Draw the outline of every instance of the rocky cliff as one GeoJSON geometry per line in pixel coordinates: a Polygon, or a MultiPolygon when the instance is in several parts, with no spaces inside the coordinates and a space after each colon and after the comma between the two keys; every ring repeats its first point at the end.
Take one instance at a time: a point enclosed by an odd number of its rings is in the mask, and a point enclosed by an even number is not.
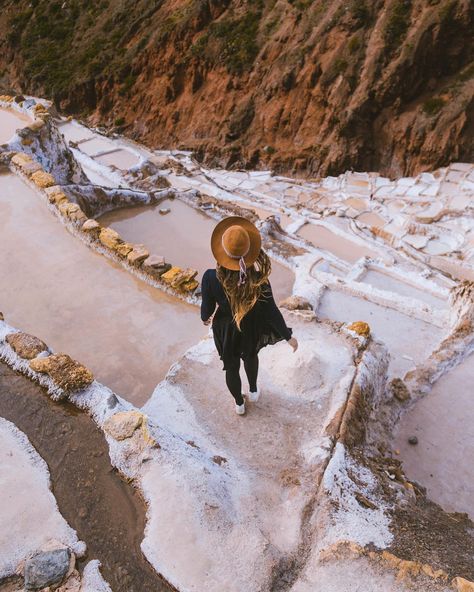
{"type": "Polygon", "coordinates": [[[4,0],[0,2],[0,83],[22,92],[50,96],[62,111],[87,118],[90,122],[113,128],[156,147],[180,147],[194,150],[197,157],[213,165],[262,167],[313,175],[334,174],[350,168],[381,171],[388,175],[411,174],[456,160],[472,160],[474,128],[474,3],[470,0],[143,0],[130,3],[123,0],[80,0],[50,1],[4,0]]]}

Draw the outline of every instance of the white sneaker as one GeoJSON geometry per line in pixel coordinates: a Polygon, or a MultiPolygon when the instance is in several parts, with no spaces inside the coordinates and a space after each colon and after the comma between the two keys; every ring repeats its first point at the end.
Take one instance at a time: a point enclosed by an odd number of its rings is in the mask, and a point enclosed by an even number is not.
{"type": "Polygon", "coordinates": [[[248,397],[249,401],[253,402],[257,402],[259,400],[260,394],[261,394],[259,389],[258,388],[256,392],[250,392],[249,390],[248,397]]]}
{"type": "Polygon", "coordinates": [[[245,409],[245,402],[241,405],[239,405],[235,404],[235,410],[238,416],[239,415],[244,415],[246,410],[245,409]]]}

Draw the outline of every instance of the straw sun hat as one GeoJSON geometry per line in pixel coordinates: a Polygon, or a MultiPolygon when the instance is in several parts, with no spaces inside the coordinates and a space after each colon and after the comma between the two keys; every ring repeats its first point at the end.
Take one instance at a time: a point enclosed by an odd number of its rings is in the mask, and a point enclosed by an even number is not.
{"type": "Polygon", "coordinates": [[[241,272],[241,278],[245,282],[246,268],[254,264],[261,250],[261,236],[259,231],[254,224],[242,217],[234,216],[226,218],[219,222],[212,233],[211,242],[211,250],[217,262],[224,268],[241,272]]]}

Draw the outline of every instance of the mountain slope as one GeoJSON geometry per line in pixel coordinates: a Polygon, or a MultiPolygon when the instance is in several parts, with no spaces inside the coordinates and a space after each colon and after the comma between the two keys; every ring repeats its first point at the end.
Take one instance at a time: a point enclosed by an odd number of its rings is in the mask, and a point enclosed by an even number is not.
{"type": "Polygon", "coordinates": [[[88,118],[94,123],[114,127],[155,147],[181,147],[191,149],[207,163],[229,166],[271,166],[277,170],[317,175],[338,173],[348,168],[380,171],[390,175],[411,174],[455,160],[472,160],[474,128],[474,3],[470,0],[176,0],[139,0],[132,6],[123,0],[79,1],[2,0],[0,22],[0,69],[3,73],[3,84],[31,93],[51,96],[63,111],[88,118]]]}

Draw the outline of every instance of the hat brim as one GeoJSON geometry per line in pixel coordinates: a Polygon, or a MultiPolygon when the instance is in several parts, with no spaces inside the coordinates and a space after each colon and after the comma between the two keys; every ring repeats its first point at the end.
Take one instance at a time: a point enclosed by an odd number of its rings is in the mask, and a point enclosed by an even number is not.
{"type": "Polygon", "coordinates": [[[225,231],[230,227],[234,225],[240,226],[246,230],[250,239],[250,247],[248,253],[243,259],[248,267],[254,264],[257,259],[261,249],[261,236],[259,231],[254,224],[245,218],[237,216],[233,216],[224,219],[217,224],[211,236],[211,250],[218,264],[227,269],[239,271],[239,260],[228,256],[225,251],[222,244],[222,237],[225,231]]]}

